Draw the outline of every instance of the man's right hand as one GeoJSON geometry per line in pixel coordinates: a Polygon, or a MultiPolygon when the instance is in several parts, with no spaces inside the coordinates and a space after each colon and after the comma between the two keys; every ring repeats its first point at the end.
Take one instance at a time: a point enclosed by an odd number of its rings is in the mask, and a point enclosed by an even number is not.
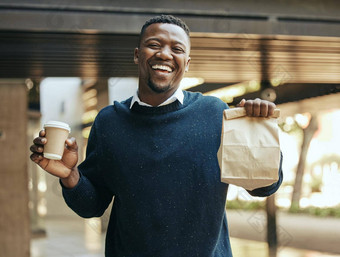
{"type": "Polygon", "coordinates": [[[45,131],[43,130],[39,132],[39,137],[36,137],[33,141],[34,144],[30,147],[32,153],[30,157],[32,161],[39,165],[43,169],[49,173],[57,177],[61,178],[62,183],[67,187],[70,188],[74,187],[78,183],[79,177],[79,173],[76,167],[78,160],[78,147],[75,138],[70,138],[65,141],[66,144],[63,155],[61,160],[51,160],[43,157],[43,150],[47,140],[45,136],[45,131]]]}

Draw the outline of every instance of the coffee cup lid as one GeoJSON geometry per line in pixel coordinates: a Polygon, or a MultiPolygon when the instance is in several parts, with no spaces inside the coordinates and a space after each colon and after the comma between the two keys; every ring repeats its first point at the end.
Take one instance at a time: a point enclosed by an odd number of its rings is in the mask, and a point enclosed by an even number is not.
{"type": "Polygon", "coordinates": [[[71,132],[70,126],[66,123],[58,121],[49,121],[44,124],[44,128],[49,127],[54,127],[69,130],[67,131],[71,132]]]}

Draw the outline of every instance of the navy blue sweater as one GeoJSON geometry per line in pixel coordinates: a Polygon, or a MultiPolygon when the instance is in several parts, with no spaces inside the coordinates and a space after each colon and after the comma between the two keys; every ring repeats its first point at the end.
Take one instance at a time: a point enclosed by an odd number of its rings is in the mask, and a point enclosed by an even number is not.
{"type": "MultiPolygon", "coordinates": [[[[221,257],[232,256],[225,212],[225,204],[228,185],[220,182],[220,171],[217,158],[217,152],[220,145],[223,110],[229,107],[218,98],[203,96],[198,93],[184,92],[184,102],[182,106],[178,101],[162,107],[146,107],[136,104],[130,109],[131,98],[121,103],[116,102],[111,106],[104,108],[98,115],[93,125],[89,139],[86,159],[79,167],[81,177],[77,186],[72,189],[63,188],[63,194],[66,202],[76,213],[83,217],[101,216],[114,196],[114,202],[111,213],[106,239],[106,257],[221,257]]],[[[280,181],[270,186],[250,193],[260,196],[270,195],[278,189],[282,180],[281,172],[280,181]]]]}

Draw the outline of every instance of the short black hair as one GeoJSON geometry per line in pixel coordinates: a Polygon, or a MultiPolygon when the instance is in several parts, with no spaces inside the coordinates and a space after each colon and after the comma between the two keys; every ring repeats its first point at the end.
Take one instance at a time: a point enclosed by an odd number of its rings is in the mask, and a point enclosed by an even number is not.
{"type": "Polygon", "coordinates": [[[138,45],[140,45],[141,39],[147,27],[153,24],[157,23],[161,23],[172,24],[176,25],[180,27],[184,30],[190,40],[190,32],[189,28],[186,23],[177,17],[176,17],[172,15],[167,15],[161,14],[163,15],[156,16],[146,21],[142,28],[139,36],[139,40],[138,45]]]}

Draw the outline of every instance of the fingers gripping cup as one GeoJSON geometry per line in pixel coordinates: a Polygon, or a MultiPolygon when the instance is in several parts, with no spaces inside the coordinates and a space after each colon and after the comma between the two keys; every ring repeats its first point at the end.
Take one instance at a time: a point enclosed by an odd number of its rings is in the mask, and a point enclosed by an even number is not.
{"type": "Polygon", "coordinates": [[[44,124],[44,128],[46,133],[45,137],[47,138],[47,142],[44,147],[44,154],[43,152],[44,157],[49,159],[56,160],[60,160],[62,157],[64,151],[65,145],[65,140],[67,139],[70,132],[71,131],[69,125],[65,123],[57,121],[50,121],[44,124]]]}

